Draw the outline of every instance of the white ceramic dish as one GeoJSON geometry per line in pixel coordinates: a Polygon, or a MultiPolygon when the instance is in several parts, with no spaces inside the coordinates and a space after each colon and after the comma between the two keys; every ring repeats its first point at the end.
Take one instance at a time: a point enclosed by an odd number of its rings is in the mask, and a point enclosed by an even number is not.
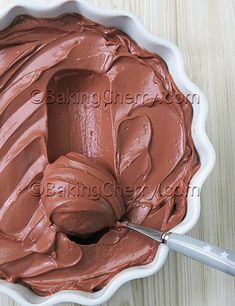
{"type": "MultiPolygon", "coordinates": [[[[50,5],[38,4],[27,1],[18,1],[0,12],[0,30],[2,30],[10,24],[16,16],[23,14],[28,14],[37,17],[54,17],[64,13],[70,13],[77,12],[87,18],[104,25],[119,28],[130,36],[142,47],[161,56],[167,64],[170,72],[180,90],[186,95],[190,97],[200,97],[200,102],[191,100],[194,112],[193,117],[192,130],[192,134],[195,145],[200,157],[201,167],[191,180],[190,186],[190,190],[195,187],[200,191],[204,181],[211,171],[215,161],[215,155],[214,150],[207,137],[205,131],[205,123],[207,115],[208,107],[206,99],[204,95],[188,78],[185,73],[184,66],[181,54],[177,47],[171,43],[158,37],[151,35],[144,27],[140,20],[130,13],[119,11],[110,11],[101,9],[91,5],[82,0],[76,1],[57,1],[50,5]]],[[[23,306],[49,306],[64,302],[72,302],[87,305],[97,305],[103,303],[109,299],[119,287],[128,281],[149,276],[157,272],[163,266],[168,254],[168,250],[165,245],[161,245],[153,262],[147,265],[129,268],[123,271],[116,276],[101,290],[95,293],[90,293],[79,291],[63,291],[48,297],[41,297],[37,295],[30,290],[18,284],[12,284],[8,283],[3,280],[0,281],[0,291],[6,294],[23,306]]],[[[200,196],[189,192],[188,197],[188,205],[187,214],[184,220],[172,230],[175,232],[180,233],[185,233],[192,229],[198,220],[200,213],[200,196]]]]}

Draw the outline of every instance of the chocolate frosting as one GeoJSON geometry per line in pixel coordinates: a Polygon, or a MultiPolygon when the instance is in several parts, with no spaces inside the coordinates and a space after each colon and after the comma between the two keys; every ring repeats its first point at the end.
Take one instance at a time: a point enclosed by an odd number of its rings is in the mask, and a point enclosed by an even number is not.
{"type": "Polygon", "coordinates": [[[27,16],[20,16],[5,30],[0,33],[0,179],[2,186],[0,197],[0,276],[7,280],[22,283],[41,295],[47,295],[65,289],[76,289],[88,291],[95,291],[101,288],[120,271],[126,268],[151,262],[157,252],[158,244],[150,239],[120,226],[115,226],[116,221],[123,219],[161,230],[169,230],[181,221],[186,215],[188,183],[200,164],[191,136],[192,108],[190,103],[177,88],[164,62],[160,57],[141,48],[125,34],[116,29],[104,27],[75,14],[68,14],[52,19],[38,19],[27,16]],[[82,186],[83,194],[78,194],[82,186]]]}
{"type": "Polygon", "coordinates": [[[115,179],[106,169],[85,156],[75,153],[69,153],[65,156],[61,156],[53,163],[46,168],[41,184],[41,199],[47,213],[48,218],[57,226],[59,231],[72,235],[81,236],[95,233],[105,228],[112,228],[116,223],[116,221],[121,219],[125,211],[124,205],[120,194],[115,192],[117,184],[115,179]],[[79,186],[85,189],[78,190],[79,186]]]}

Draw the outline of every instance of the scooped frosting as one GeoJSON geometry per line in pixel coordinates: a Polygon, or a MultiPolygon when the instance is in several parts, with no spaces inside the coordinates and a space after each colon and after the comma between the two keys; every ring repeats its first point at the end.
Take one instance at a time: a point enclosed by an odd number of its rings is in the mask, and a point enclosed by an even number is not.
{"type": "Polygon", "coordinates": [[[114,191],[118,185],[115,179],[106,169],[85,156],[75,153],[69,153],[64,156],[59,157],[56,161],[48,166],[45,171],[41,184],[41,201],[51,222],[57,226],[59,231],[79,237],[85,235],[93,234],[105,228],[112,228],[123,215],[125,210],[123,202],[119,193],[114,191]],[[98,192],[90,192],[96,188],[98,192]]]}
{"type": "Polygon", "coordinates": [[[159,244],[147,237],[117,225],[119,220],[126,220],[161,230],[168,230],[180,223],[186,214],[188,188],[190,180],[199,167],[199,160],[191,137],[192,107],[190,103],[177,88],[164,61],[160,57],[141,48],[125,34],[117,29],[104,27],[75,14],[68,14],[52,19],[43,19],[26,16],[20,16],[5,30],[0,33],[0,177],[2,185],[0,196],[0,276],[6,280],[23,284],[41,295],[48,295],[64,289],[75,289],[87,291],[96,291],[103,287],[119,272],[128,267],[147,264],[152,261],[159,244]]]}

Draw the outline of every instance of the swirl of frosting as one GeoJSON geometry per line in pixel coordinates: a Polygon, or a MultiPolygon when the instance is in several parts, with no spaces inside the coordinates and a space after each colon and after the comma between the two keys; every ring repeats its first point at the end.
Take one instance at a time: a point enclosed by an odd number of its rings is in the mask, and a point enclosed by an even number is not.
{"type": "Polygon", "coordinates": [[[104,228],[111,227],[121,218],[124,212],[124,206],[119,193],[115,192],[117,185],[115,178],[103,167],[89,158],[77,153],[69,153],[64,156],[59,157],[56,161],[48,166],[45,171],[41,184],[41,199],[50,220],[62,231],[66,233],[79,236],[92,234],[104,228]]]}
{"type": "Polygon", "coordinates": [[[18,281],[41,295],[48,295],[61,290],[79,290],[90,292],[103,288],[117,273],[129,267],[143,265],[152,262],[159,244],[147,237],[126,229],[115,227],[107,231],[99,229],[112,227],[123,216],[129,221],[163,231],[170,230],[184,219],[187,209],[187,197],[192,177],[201,165],[191,135],[193,109],[188,99],[180,92],[170,74],[166,63],[159,56],[141,48],[129,37],[118,29],[105,27],[76,14],[67,14],[50,19],[20,16],[6,29],[0,33],[0,181],[3,185],[0,196],[0,277],[12,281],[18,281]]]}

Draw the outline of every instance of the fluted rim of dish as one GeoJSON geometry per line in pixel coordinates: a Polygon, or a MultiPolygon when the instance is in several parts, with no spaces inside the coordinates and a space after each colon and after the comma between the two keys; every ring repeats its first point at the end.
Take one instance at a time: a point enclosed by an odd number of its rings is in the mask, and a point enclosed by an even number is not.
{"type": "MultiPolygon", "coordinates": [[[[205,180],[213,168],[215,161],[215,152],[206,134],[205,126],[208,110],[208,104],[205,96],[199,88],[194,84],[190,80],[187,76],[184,67],[183,58],[179,50],[175,45],[168,41],[151,34],[147,30],[139,19],[131,13],[125,11],[115,10],[104,10],[88,3],[83,0],[57,1],[50,4],[40,4],[24,0],[19,0],[3,9],[0,13],[0,31],[4,29],[12,22],[15,17],[23,14],[27,14],[37,17],[55,17],[64,13],[79,13],[85,17],[103,25],[119,28],[126,33],[132,38],[142,47],[161,56],[165,61],[174,80],[179,89],[185,94],[189,93],[196,94],[200,97],[200,104],[193,105],[192,137],[196,148],[200,158],[201,166],[191,180],[190,185],[192,188],[196,186],[200,191],[205,180]]],[[[101,290],[95,293],[91,293],[75,290],[67,290],[59,292],[47,297],[42,297],[36,294],[31,290],[21,285],[9,283],[3,280],[0,281],[0,292],[5,293],[23,306],[51,306],[58,303],[69,302],[86,305],[98,305],[107,301],[122,285],[131,280],[149,276],[159,271],[165,262],[168,254],[168,248],[161,244],[153,261],[146,265],[139,266],[128,268],[119,273],[101,290]]],[[[200,213],[200,196],[193,196],[188,193],[188,204],[186,216],[182,222],[172,229],[172,231],[183,234],[192,229],[199,219],[200,213]]]]}

